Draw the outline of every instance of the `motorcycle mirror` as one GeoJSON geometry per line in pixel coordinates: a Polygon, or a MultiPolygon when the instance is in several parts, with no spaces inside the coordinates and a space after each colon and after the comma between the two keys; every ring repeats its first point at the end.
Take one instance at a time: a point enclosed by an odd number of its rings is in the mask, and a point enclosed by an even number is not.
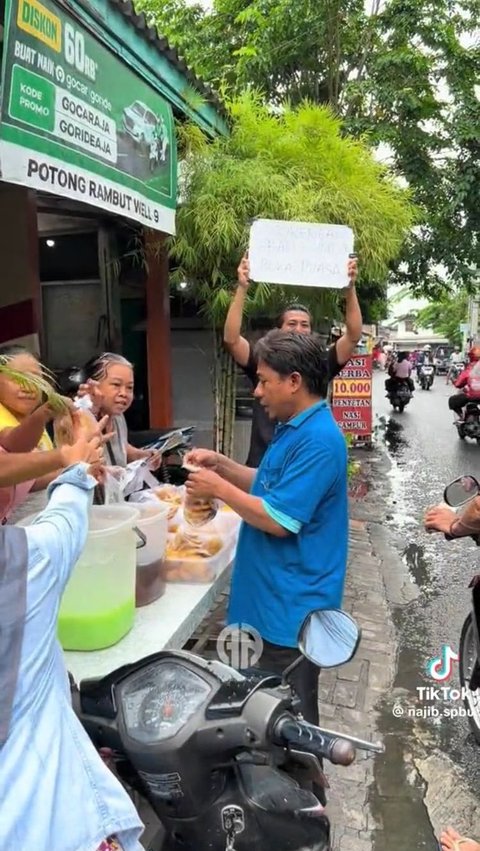
{"type": "Polygon", "coordinates": [[[480,492],[480,484],[473,476],[469,475],[458,478],[445,487],[444,496],[444,500],[450,507],[459,507],[476,497],[480,492]]]}
{"type": "Polygon", "coordinates": [[[304,656],[319,667],[326,668],[338,666],[346,663],[352,659],[356,652],[361,638],[361,631],[353,618],[345,612],[339,609],[313,611],[307,618],[301,628],[299,636],[299,648],[304,656]]]}

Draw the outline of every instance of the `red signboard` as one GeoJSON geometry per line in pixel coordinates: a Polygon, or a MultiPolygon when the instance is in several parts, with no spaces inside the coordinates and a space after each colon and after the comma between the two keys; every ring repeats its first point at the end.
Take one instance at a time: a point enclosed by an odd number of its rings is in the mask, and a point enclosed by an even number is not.
{"type": "Polygon", "coordinates": [[[335,419],[344,433],[350,434],[357,440],[363,442],[370,442],[372,433],[372,355],[355,355],[333,381],[332,408],[335,419]]]}

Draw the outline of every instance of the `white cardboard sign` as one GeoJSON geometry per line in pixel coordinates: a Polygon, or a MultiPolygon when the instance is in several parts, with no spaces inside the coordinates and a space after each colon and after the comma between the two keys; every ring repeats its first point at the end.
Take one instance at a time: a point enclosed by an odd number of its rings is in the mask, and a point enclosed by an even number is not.
{"type": "Polygon", "coordinates": [[[253,281],[277,284],[332,288],[343,288],[348,285],[347,270],[348,258],[354,249],[354,235],[351,229],[343,225],[322,224],[258,219],[253,222],[250,233],[249,255],[250,267],[250,276],[253,281]]]}

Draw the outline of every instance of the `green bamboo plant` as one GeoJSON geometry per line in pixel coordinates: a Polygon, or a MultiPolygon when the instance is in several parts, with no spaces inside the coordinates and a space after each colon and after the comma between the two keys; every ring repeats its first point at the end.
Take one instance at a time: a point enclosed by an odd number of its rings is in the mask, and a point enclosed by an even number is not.
{"type": "MultiPolygon", "coordinates": [[[[398,253],[405,237],[415,220],[415,211],[407,191],[397,185],[385,167],[376,162],[366,146],[343,136],[341,123],[327,108],[307,103],[295,108],[288,105],[274,112],[252,91],[227,104],[231,121],[231,135],[208,142],[198,129],[183,125],[179,130],[179,151],[182,162],[181,202],[177,214],[177,233],[168,244],[175,268],[171,283],[188,282],[202,311],[210,318],[215,337],[215,447],[229,455],[232,449],[235,404],[234,369],[222,348],[221,331],[230,301],[238,263],[247,246],[251,222],[255,217],[345,224],[353,228],[362,278],[366,281],[386,282],[389,264],[398,253]]],[[[339,316],[339,294],[328,290],[273,286],[258,282],[250,289],[246,307],[247,318],[260,314],[280,312],[282,306],[297,299],[308,304],[315,320],[339,316]]]]}

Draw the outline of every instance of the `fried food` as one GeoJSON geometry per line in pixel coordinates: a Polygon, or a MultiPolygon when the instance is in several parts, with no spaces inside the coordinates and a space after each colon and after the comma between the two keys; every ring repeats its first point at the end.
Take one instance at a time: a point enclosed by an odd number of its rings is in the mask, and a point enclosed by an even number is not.
{"type": "Polygon", "coordinates": [[[184,507],[184,517],[186,522],[192,526],[202,526],[211,521],[216,516],[216,505],[214,500],[186,497],[184,507]]]}
{"type": "Polygon", "coordinates": [[[193,559],[210,558],[218,553],[222,547],[222,540],[217,536],[199,536],[188,534],[184,532],[177,532],[167,544],[166,559],[170,561],[181,559],[193,559]]]}
{"type": "Polygon", "coordinates": [[[167,520],[170,521],[174,518],[182,504],[182,492],[175,489],[175,488],[167,486],[163,486],[152,490],[157,499],[169,506],[167,516],[167,520]]]}
{"type": "Polygon", "coordinates": [[[169,582],[202,583],[207,583],[212,582],[215,577],[215,572],[208,563],[200,561],[194,561],[190,562],[178,562],[174,565],[164,565],[162,574],[164,580],[169,582]]]}
{"type": "Polygon", "coordinates": [[[167,486],[164,486],[157,488],[153,491],[158,499],[161,501],[170,503],[175,504],[177,508],[181,506],[182,500],[182,493],[176,490],[175,488],[167,486]]]}

